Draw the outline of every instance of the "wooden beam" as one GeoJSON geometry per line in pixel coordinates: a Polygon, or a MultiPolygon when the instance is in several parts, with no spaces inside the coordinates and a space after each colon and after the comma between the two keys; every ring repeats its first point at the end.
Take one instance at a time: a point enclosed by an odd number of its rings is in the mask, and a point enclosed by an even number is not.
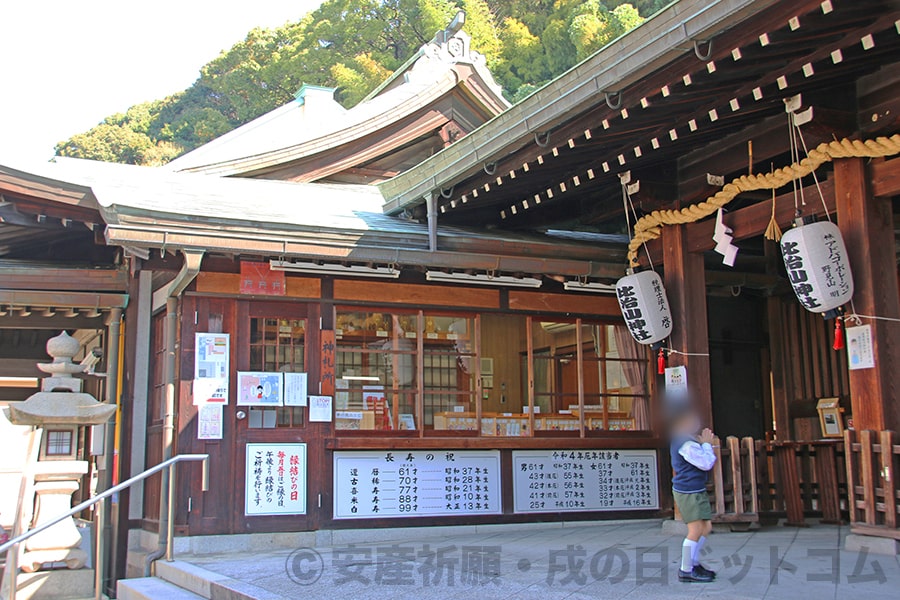
{"type": "MultiPolygon", "coordinates": [[[[855,289],[853,299],[855,308],[860,314],[900,319],[900,300],[895,255],[892,203],[889,199],[872,197],[865,161],[860,158],[836,159],[834,177],[838,220],[848,251],[855,289]]],[[[871,326],[875,363],[875,368],[849,371],[851,403],[855,428],[859,430],[896,430],[900,425],[900,386],[895,378],[900,368],[900,348],[897,341],[897,323],[866,319],[865,324],[871,326]]]]}
{"type": "MultiPolygon", "coordinates": [[[[789,152],[789,144],[785,116],[783,113],[762,120],[722,139],[693,151],[678,159],[679,200],[688,205],[715,192],[716,188],[707,183],[706,174],[725,176],[747,173],[750,167],[749,160],[748,141],[752,142],[753,173],[768,172],[770,168],[769,161],[774,157],[789,152]]],[[[813,121],[802,127],[804,136],[809,148],[816,147],[819,143],[848,135],[856,128],[853,113],[813,107],[813,121]]]]}
{"type": "Polygon", "coordinates": [[[64,291],[123,292],[128,289],[128,270],[114,269],[52,267],[42,267],[29,262],[7,261],[0,261],[0,287],[5,290],[51,290],[64,291]]]}
{"type": "MultiPolygon", "coordinates": [[[[771,217],[771,201],[763,201],[732,212],[726,212],[723,219],[726,225],[732,228],[735,241],[756,237],[764,233],[771,217]]],[[[715,243],[712,238],[715,228],[715,220],[711,217],[703,221],[687,224],[686,246],[689,252],[704,252],[715,248],[715,243]]],[[[776,196],[776,220],[783,231],[790,227],[795,215],[792,190],[776,196]]],[[[803,214],[808,215],[823,216],[825,211],[815,186],[809,186],[803,189],[807,204],[803,209],[803,214]]],[[[828,211],[832,213],[836,210],[834,184],[832,180],[821,181],[821,188],[828,211]]],[[[662,239],[649,242],[648,247],[654,262],[663,256],[662,239]]],[[[641,263],[646,264],[646,253],[642,250],[640,254],[641,263]]],[[[663,232],[671,227],[664,227],[663,232]]]]}
{"type": "Polygon", "coordinates": [[[705,275],[702,255],[690,252],[687,247],[687,230],[683,225],[664,228],[662,238],[665,269],[665,285],[673,319],[673,331],[670,341],[672,349],[685,354],[670,354],[669,366],[685,365],[688,373],[688,384],[694,402],[700,413],[704,426],[712,426],[712,408],[705,275]]]}
{"type": "Polygon", "coordinates": [[[871,175],[872,195],[876,198],[887,198],[900,195],[900,157],[894,159],[873,162],[870,167],[871,171],[871,175]]]}

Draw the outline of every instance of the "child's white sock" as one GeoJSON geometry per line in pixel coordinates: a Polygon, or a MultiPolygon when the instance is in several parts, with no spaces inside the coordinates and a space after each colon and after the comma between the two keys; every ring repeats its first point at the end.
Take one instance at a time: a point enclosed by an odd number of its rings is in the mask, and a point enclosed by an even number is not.
{"type": "Polygon", "coordinates": [[[699,543],[685,538],[682,549],[681,570],[688,573],[692,572],[694,564],[693,559],[694,553],[698,544],[699,543]]]}
{"type": "Polygon", "coordinates": [[[692,559],[692,563],[695,567],[700,564],[700,560],[701,552],[702,548],[706,541],[706,536],[701,536],[696,543],[693,549],[692,559]]]}

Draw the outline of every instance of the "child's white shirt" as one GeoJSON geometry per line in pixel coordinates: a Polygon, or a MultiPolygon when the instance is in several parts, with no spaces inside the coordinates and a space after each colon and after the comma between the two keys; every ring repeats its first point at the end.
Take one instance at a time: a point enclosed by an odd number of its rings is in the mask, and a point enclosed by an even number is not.
{"type": "Polygon", "coordinates": [[[716,462],[716,456],[711,445],[708,443],[701,444],[693,440],[688,440],[678,450],[679,454],[688,462],[699,469],[709,472],[716,462]]]}

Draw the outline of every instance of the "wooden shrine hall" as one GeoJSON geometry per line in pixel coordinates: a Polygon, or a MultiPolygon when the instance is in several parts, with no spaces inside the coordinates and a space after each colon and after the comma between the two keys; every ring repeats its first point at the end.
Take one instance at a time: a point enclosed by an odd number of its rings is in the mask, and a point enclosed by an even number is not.
{"type": "MultiPolygon", "coordinates": [[[[716,521],[741,527],[757,521],[850,521],[855,533],[898,540],[896,475],[900,453],[900,389],[892,378],[900,366],[896,198],[900,197],[900,5],[891,0],[679,0],[515,105],[509,107],[457,19],[357,107],[345,110],[327,89],[304,87],[291,102],[158,169],[63,159],[31,170],[0,169],[0,242],[22,231],[7,228],[6,214],[36,231],[51,214],[57,238],[44,270],[79,256],[99,269],[87,275],[127,300],[98,307],[100,313],[122,310],[122,384],[107,400],[120,399],[115,480],[121,481],[176,454],[209,454],[210,490],[203,491],[200,465],[187,465],[174,483],[174,530],[181,549],[206,536],[288,534],[326,529],[672,516],[667,442],[659,408],[668,369],[677,369],[721,440],[713,482],[716,521]],[[852,277],[850,299],[824,316],[798,301],[797,274],[786,269],[779,238],[821,223],[843,242],[840,277],[852,277]],[[635,339],[615,291],[627,269],[660,275],[670,314],[666,335],[651,347],[635,339]],[[21,188],[41,185],[40,207],[21,188]],[[66,224],[88,222],[68,238],[66,224]]],[[[166,543],[169,478],[154,477],[118,497],[114,536],[129,552],[113,557],[112,576],[141,574],[166,543]]],[[[20,318],[30,310],[21,293],[41,282],[26,278],[28,251],[22,246],[0,262],[0,311],[20,318]]]]}

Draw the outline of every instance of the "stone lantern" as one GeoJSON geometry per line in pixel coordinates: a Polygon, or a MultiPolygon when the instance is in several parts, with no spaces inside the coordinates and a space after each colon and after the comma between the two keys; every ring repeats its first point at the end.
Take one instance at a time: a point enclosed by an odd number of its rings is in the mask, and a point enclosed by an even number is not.
{"type": "MultiPolygon", "coordinates": [[[[99,403],[92,395],[82,392],[82,380],[74,376],[85,371],[85,367],[71,361],[80,349],[80,342],[64,332],[48,341],[46,349],[53,362],[36,366],[49,375],[42,380],[41,390],[20,404],[12,404],[4,410],[11,423],[18,425],[28,425],[43,429],[39,459],[34,468],[35,513],[32,527],[36,527],[71,509],[71,496],[79,487],[81,477],[88,472],[88,462],[76,459],[79,428],[107,422],[117,409],[115,405],[99,403]]],[[[70,570],[84,567],[87,557],[85,552],[80,549],[81,536],[71,516],[27,540],[20,564],[24,572],[38,571],[44,563],[64,562],[70,570]]]]}

